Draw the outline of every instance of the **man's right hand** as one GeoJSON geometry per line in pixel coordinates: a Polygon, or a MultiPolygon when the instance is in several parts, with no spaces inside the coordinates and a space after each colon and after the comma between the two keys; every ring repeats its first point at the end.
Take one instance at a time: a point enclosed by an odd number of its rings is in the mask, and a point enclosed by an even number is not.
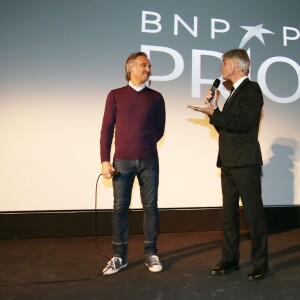
{"type": "MultiPolygon", "coordinates": [[[[220,94],[218,90],[215,90],[214,96],[211,102],[210,103],[212,105],[214,109],[216,108],[218,104],[218,100],[219,94],[220,94]]],[[[208,99],[210,99],[212,95],[212,93],[211,89],[208,89],[208,90],[205,96],[205,103],[208,104],[209,102],[208,99]]]]}
{"type": "Polygon", "coordinates": [[[112,166],[110,162],[102,162],[101,167],[101,172],[102,176],[106,179],[110,179],[112,178],[111,173],[111,172],[115,170],[113,166],[112,166]]]}

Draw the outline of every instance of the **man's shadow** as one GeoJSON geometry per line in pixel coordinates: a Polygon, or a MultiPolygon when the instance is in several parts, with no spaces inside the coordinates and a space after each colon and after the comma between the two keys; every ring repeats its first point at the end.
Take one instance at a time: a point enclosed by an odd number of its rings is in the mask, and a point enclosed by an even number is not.
{"type": "Polygon", "coordinates": [[[294,192],[295,166],[294,162],[296,159],[297,145],[297,141],[295,140],[284,138],[277,138],[271,147],[272,155],[268,161],[268,163],[263,166],[262,189],[262,193],[263,199],[265,205],[295,205],[294,192]]]}

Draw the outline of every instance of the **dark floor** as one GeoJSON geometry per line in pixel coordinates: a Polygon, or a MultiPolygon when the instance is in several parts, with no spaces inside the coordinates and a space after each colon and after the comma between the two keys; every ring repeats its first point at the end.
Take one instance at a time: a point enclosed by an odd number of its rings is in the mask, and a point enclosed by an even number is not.
{"type": "Polygon", "coordinates": [[[130,235],[129,246],[128,267],[117,274],[109,276],[99,275],[111,253],[111,236],[24,239],[6,240],[0,240],[0,299],[113,299],[156,299],[222,299],[226,300],[259,299],[300,299],[300,229],[291,230],[274,233],[269,235],[270,273],[266,278],[258,282],[247,281],[246,276],[251,269],[250,260],[250,241],[246,232],[241,232],[241,253],[240,270],[223,277],[216,277],[209,275],[209,269],[220,259],[220,247],[222,236],[220,232],[163,233],[158,236],[159,255],[164,265],[164,270],[160,273],[150,273],[144,265],[143,250],[143,235],[130,235]]]}

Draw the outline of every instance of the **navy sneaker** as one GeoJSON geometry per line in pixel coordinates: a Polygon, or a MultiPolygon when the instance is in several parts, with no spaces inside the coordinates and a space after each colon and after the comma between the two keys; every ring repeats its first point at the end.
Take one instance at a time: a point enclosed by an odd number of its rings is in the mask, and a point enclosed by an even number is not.
{"type": "Polygon", "coordinates": [[[123,268],[127,267],[127,262],[123,259],[119,257],[114,257],[109,261],[108,262],[106,266],[103,270],[103,275],[110,275],[114,274],[118,272],[123,268]]]}

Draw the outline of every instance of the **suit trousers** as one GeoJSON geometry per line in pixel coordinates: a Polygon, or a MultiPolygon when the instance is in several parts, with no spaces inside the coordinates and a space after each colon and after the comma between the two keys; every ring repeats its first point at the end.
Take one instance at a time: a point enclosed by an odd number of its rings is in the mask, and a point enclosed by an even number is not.
{"type": "Polygon", "coordinates": [[[267,230],[265,214],[261,194],[261,165],[250,165],[248,166],[229,168],[221,165],[221,179],[223,199],[223,205],[222,224],[224,233],[224,237],[222,249],[222,260],[226,262],[235,263],[239,263],[240,254],[239,249],[240,220],[239,211],[239,199],[241,199],[249,232],[252,240],[251,255],[251,262],[254,267],[266,267],[268,264],[268,259],[267,230]]]}

